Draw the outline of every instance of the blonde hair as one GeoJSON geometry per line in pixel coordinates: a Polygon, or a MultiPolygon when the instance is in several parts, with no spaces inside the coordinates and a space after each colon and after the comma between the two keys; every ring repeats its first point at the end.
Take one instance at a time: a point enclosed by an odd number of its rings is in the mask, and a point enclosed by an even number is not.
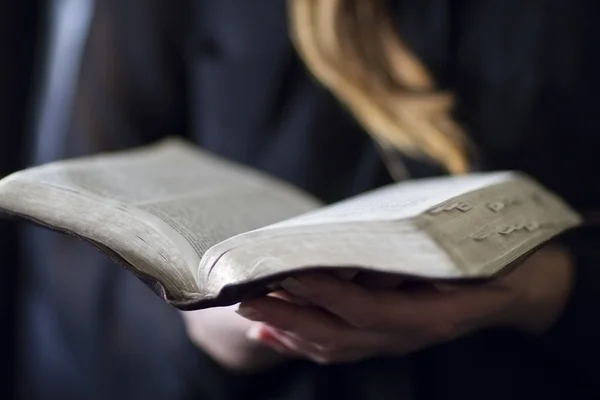
{"type": "Polygon", "coordinates": [[[399,37],[384,3],[380,0],[289,0],[289,6],[292,40],[310,72],[346,106],[362,126],[384,147],[397,149],[409,155],[433,159],[455,174],[468,172],[467,142],[466,137],[451,116],[453,101],[451,94],[437,92],[432,77],[425,67],[399,37]]]}

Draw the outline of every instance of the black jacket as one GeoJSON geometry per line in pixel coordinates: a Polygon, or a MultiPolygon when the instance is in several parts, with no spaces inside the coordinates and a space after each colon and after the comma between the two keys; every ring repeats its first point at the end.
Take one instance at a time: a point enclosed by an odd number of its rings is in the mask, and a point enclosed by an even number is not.
{"type": "MultiPolygon", "coordinates": [[[[404,397],[399,382],[409,377],[414,399],[525,399],[600,398],[600,387],[594,375],[600,349],[594,309],[600,302],[600,277],[597,230],[592,226],[562,237],[577,257],[577,284],[563,319],[544,337],[528,337],[509,332],[483,332],[413,355],[406,371],[399,360],[372,360],[361,364],[325,367],[299,362],[260,376],[238,377],[226,373],[188,343],[177,313],[154,297],[142,284],[86,247],[50,233],[29,229],[26,238],[36,251],[31,253],[28,328],[30,391],[74,398],[253,398],[316,399],[329,397],[383,399],[404,397]]],[[[290,45],[287,32],[284,0],[166,2],[159,0],[100,0],[82,69],[72,125],[66,141],[55,143],[62,157],[135,146],[171,134],[184,134],[211,151],[277,175],[328,201],[338,200],[391,181],[371,140],[337,102],[310,77],[290,45]]],[[[432,70],[443,88],[454,90],[458,97],[457,116],[479,149],[481,169],[518,169],[532,174],[586,214],[600,208],[600,191],[593,175],[600,171],[596,143],[600,60],[595,49],[600,30],[595,24],[600,4],[592,0],[519,2],[514,0],[469,1],[425,0],[394,2],[401,34],[432,70]]],[[[440,167],[404,158],[413,178],[442,174],[440,167]]]]}

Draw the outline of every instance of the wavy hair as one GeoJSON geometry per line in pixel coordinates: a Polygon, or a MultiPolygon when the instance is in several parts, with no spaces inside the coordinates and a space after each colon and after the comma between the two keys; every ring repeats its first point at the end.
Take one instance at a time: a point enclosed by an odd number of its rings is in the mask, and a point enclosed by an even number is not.
{"type": "Polygon", "coordinates": [[[407,46],[397,32],[385,2],[381,0],[289,0],[289,8],[291,37],[299,53],[310,72],[346,106],[362,126],[385,148],[393,148],[415,157],[425,157],[437,162],[454,174],[468,172],[468,140],[458,124],[452,118],[453,99],[451,94],[438,91],[429,71],[407,46]]]}

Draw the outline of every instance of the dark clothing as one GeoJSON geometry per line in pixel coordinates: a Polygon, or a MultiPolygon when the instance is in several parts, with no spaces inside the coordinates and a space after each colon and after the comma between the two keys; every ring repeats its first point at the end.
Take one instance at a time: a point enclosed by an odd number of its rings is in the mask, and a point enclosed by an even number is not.
{"type": "MultiPolygon", "coordinates": [[[[600,295],[596,229],[582,229],[563,239],[576,253],[578,278],[575,292],[564,316],[554,330],[543,337],[529,337],[511,332],[483,332],[409,356],[407,372],[403,360],[371,360],[360,364],[321,367],[305,362],[296,362],[260,376],[238,377],[228,374],[197,350],[192,351],[176,312],[159,301],[134,278],[87,248],[54,234],[32,230],[29,238],[38,250],[32,257],[31,316],[28,322],[29,342],[37,359],[30,366],[37,389],[78,398],[246,398],[323,399],[332,397],[382,399],[405,398],[406,378],[415,399],[528,399],[599,398],[600,388],[593,375],[600,348],[600,329],[592,316],[600,295]]],[[[371,139],[325,90],[309,76],[288,40],[284,0],[166,2],[159,0],[100,0],[83,67],[73,123],[67,143],[59,143],[63,157],[128,147],[152,141],[168,134],[184,134],[208,150],[279,176],[331,203],[391,181],[371,139]]],[[[600,60],[592,47],[600,36],[600,28],[594,24],[600,3],[582,0],[565,2],[465,1],[424,0],[398,3],[399,26],[406,40],[430,67],[444,88],[455,90],[459,101],[457,114],[477,146],[483,169],[514,168],[530,173],[585,212],[600,208],[600,191],[592,182],[600,164],[595,153],[596,113],[600,60]]],[[[413,178],[442,174],[441,167],[403,158],[413,178]]]]}

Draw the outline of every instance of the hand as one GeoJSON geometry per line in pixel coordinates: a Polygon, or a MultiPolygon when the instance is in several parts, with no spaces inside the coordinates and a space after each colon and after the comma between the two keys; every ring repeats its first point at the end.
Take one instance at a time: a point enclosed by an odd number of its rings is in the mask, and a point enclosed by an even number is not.
{"type": "Polygon", "coordinates": [[[181,312],[185,322],[188,335],[193,343],[200,348],[215,361],[225,368],[238,373],[246,373],[257,372],[274,366],[286,359],[263,343],[268,343],[268,336],[261,343],[247,338],[248,331],[252,336],[252,323],[235,313],[235,307],[221,307],[195,311],[187,311],[181,312]]]}
{"type": "Polygon", "coordinates": [[[485,285],[439,290],[404,291],[397,289],[370,290],[359,284],[321,273],[304,274],[285,281],[282,285],[288,292],[313,304],[307,306],[270,296],[242,303],[237,312],[255,323],[252,336],[259,341],[270,338],[267,344],[283,354],[311,359],[320,363],[349,362],[376,356],[399,356],[485,328],[503,327],[515,329],[532,334],[542,333],[551,327],[561,313],[571,289],[572,267],[567,253],[558,249],[546,248],[539,251],[509,274],[485,285]]]}
{"type": "MultiPolygon", "coordinates": [[[[236,306],[229,307],[219,307],[195,311],[181,311],[190,340],[221,366],[236,373],[253,373],[268,369],[282,363],[287,359],[279,353],[285,353],[278,340],[260,327],[235,313],[236,306]],[[260,341],[255,339],[260,337],[260,341]]],[[[268,294],[270,297],[277,298],[297,304],[307,304],[305,301],[287,293],[281,291],[268,294]]],[[[353,278],[345,273],[338,276],[348,279],[353,278]]]]}

